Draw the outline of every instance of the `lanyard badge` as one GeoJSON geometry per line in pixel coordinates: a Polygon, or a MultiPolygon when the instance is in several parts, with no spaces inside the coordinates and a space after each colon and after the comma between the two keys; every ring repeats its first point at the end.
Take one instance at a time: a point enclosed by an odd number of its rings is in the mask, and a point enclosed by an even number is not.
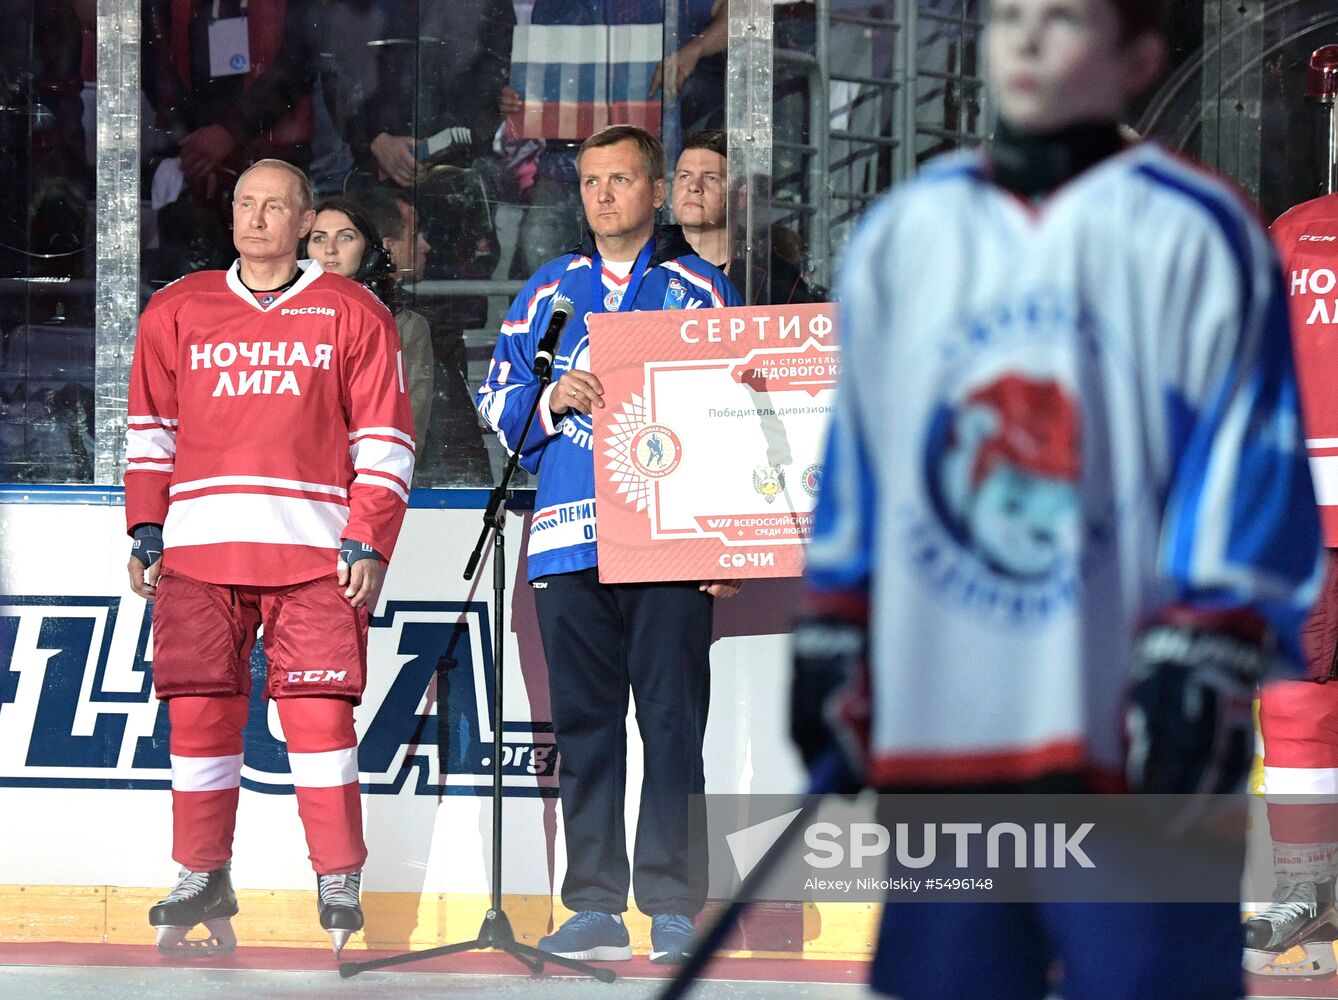
{"type": "Polygon", "coordinates": [[[249,72],[251,68],[247,10],[247,0],[240,2],[241,16],[228,18],[220,18],[220,0],[213,0],[213,16],[208,27],[208,41],[210,72],[212,78],[240,75],[249,72]]]}

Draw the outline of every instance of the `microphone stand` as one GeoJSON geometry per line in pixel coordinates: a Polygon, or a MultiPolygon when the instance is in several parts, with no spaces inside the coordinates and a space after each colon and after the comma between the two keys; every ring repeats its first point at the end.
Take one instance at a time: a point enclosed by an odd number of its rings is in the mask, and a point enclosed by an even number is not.
{"type": "MultiPolygon", "coordinates": [[[[344,962],[339,965],[340,978],[349,978],[361,972],[468,951],[492,949],[510,954],[537,976],[547,962],[566,967],[608,984],[616,979],[614,970],[594,967],[584,962],[555,955],[517,941],[502,904],[503,730],[503,677],[506,576],[504,521],[506,501],[511,498],[509,484],[519,464],[519,448],[510,455],[497,487],[493,487],[483,518],[483,527],[462,576],[471,581],[477,568],[489,533],[493,534],[493,672],[494,676],[492,782],[492,860],[491,903],[475,939],[447,945],[359,962],[344,962]]],[[[522,448],[534,421],[540,400],[551,379],[551,367],[538,377],[539,389],[519,440],[522,448]]]]}

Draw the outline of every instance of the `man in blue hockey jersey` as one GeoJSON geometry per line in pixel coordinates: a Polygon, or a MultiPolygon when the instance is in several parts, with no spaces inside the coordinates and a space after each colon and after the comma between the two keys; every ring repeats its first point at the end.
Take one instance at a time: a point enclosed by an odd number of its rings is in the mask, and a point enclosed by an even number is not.
{"type": "MultiPolygon", "coordinates": [[[[1153,82],[1165,59],[1158,0],[992,0],[986,29],[990,95],[999,110],[998,132],[987,148],[938,159],[872,209],[848,250],[840,287],[843,363],[808,564],[812,611],[796,628],[792,730],[810,763],[839,735],[863,781],[882,790],[1229,792],[1242,789],[1252,752],[1251,699],[1256,683],[1300,667],[1299,628],[1318,584],[1319,531],[1300,424],[1282,278],[1267,236],[1227,184],[1147,143],[1127,144],[1118,126],[1130,99],[1153,82]]],[[[875,989],[908,1000],[1037,1000],[1053,991],[1090,1000],[1223,1000],[1241,995],[1239,904],[1219,903],[888,903],[872,972],[875,989]]]]}
{"type": "Polygon", "coordinates": [[[706,892],[705,835],[689,823],[689,797],[704,790],[702,748],[709,698],[709,655],[713,598],[738,592],[737,580],[604,586],[597,573],[592,410],[603,406],[602,385],[590,369],[586,317],[597,312],[738,306],[738,294],[723,273],[694,254],[677,226],[655,227],[655,213],[665,198],[664,149],[652,135],[635,126],[611,126],[588,138],[576,162],[588,229],[579,248],[540,267],[509,310],[477,406],[509,451],[521,451],[523,467],[539,475],[527,560],[548,667],[552,714],[561,765],[559,779],[568,865],[561,899],[576,914],[538,944],[545,951],[581,960],[627,960],[632,953],[621,915],[627,908],[629,874],[624,827],[625,723],[630,688],[646,753],[635,853],[634,889],[638,907],[652,917],[651,960],[678,961],[686,954],[706,892]],[[541,386],[531,373],[538,342],[560,298],[573,304],[573,317],[564,330],[554,360],[555,381],[540,395],[538,416],[525,441],[517,439],[541,386]]]}

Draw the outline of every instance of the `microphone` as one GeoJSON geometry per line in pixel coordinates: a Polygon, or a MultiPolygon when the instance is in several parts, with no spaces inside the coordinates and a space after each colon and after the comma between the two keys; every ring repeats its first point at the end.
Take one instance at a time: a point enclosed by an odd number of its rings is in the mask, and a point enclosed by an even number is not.
{"type": "Polygon", "coordinates": [[[564,327],[575,311],[571,301],[565,298],[557,298],[554,303],[551,317],[547,328],[538,346],[533,364],[533,373],[541,379],[551,377],[554,354],[564,327]]]}

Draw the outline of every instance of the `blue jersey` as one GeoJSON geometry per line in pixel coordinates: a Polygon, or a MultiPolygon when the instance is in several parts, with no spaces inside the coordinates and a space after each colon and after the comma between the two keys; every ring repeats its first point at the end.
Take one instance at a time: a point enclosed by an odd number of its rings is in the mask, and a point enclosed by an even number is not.
{"type": "Polygon", "coordinates": [[[1035,208],[991,183],[978,153],[940,159],[873,208],[847,253],[840,289],[843,363],[808,564],[809,581],[822,597],[868,599],[870,610],[871,776],[876,783],[1019,780],[1053,770],[1119,770],[1123,707],[1136,634],[1153,613],[1172,604],[1253,608],[1270,622],[1286,655],[1279,670],[1299,667],[1299,627],[1316,592],[1321,551],[1315,502],[1306,462],[1281,272],[1265,232],[1227,186],[1149,143],[1132,147],[1083,172],[1035,208]]]}
{"type": "MultiPolygon", "coordinates": [[[[536,507],[531,526],[528,553],[529,579],[597,566],[592,422],[588,416],[572,410],[555,419],[544,397],[527,439],[519,441],[528,414],[540,390],[531,368],[538,343],[551,318],[557,296],[573,302],[574,314],[563,332],[554,360],[553,383],[571,369],[589,370],[589,339],[586,327],[594,286],[591,269],[596,250],[589,232],[581,248],[541,266],[514,301],[504,321],[487,377],[476,395],[479,412],[509,452],[520,449],[522,467],[538,474],[536,507]]],[[[657,229],[654,248],[631,310],[715,308],[742,304],[737,291],[721,271],[694,254],[676,225],[657,229]]],[[[633,277],[619,278],[604,267],[600,282],[607,311],[619,311],[623,292],[633,277]]]]}

